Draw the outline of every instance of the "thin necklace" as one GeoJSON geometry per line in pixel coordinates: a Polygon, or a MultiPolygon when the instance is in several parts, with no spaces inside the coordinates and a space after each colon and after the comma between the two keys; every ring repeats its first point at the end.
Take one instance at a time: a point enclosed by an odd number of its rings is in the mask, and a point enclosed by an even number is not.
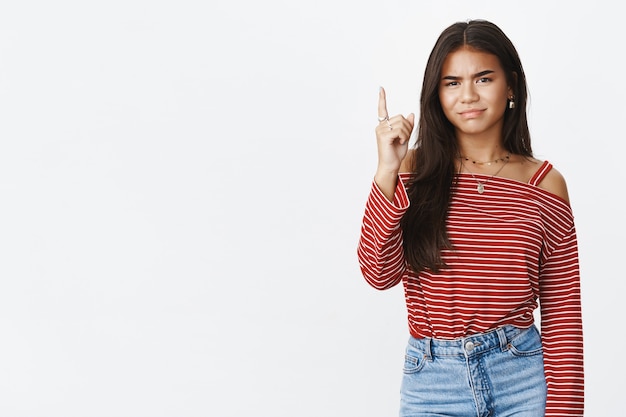
{"type": "Polygon", "coordinates": [[[509,161],[509,156],[511,155],[507,155],[507,156],[504,161],[504,162],[498,170],[492,175],[484,181],[482,182],[477,179],[472,171],[471,171],[464,165],[462,159],[461,162],[461,167],[468,171],[472,176],[477,183],[477,191],[479,194],[483,194],[485,189],[484,187],[487,182],[492,178],[500,173],[500,172],[509,161]]]}
{"type": "MultiPolygon", "coordinates": [[[[479,165],[486,165],[490,166],[494,163],[498,163],[499,161],[508,162],[508,161],[510,157],[510,152],[509,154],[508,152],[506,156],[489,161],[481,161],[471,160],[472,164],[479,165]]],[[[469,161],[471,159],[465,156],[459,156],[458,158],[462,160],[469,161]]]]}

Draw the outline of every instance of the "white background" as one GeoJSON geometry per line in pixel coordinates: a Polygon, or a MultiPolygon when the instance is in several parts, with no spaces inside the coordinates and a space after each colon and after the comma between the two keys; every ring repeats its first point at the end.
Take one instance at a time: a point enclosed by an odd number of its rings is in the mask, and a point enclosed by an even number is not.
{"type": "Polygon", "coordinates": [[[425,60],[441,30],[456,21],[482,17],[494,21],[512,38],[522,58],[530,87],[530,123],[536,157],[549,160],[567,177],[580,243],[586,354],[587,416],[623,416],[623,363],[624,223],[623,217],[625,84],[623,74],[624,23],[611,1],[551,3],[546,1],[505,2],[429,1],[146,1],[2,1],[0,12],[0,417],[184,416],[249,417],[396,416],[403,352],[408,335],[401,287],[380,293],[368,287],[358,271],[356,248],[363,209],[376,164],[375,133],[378,86],[386,87],[390,114],[417,112],[425,60]]]}

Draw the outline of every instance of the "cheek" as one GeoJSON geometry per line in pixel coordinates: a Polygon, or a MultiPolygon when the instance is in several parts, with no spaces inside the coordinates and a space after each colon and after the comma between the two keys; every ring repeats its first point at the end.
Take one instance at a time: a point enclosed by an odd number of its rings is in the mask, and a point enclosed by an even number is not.
{"type": "Polygon", "coordinates": [[[503,110],[501,111],[504,112],[508,105],[508,95],[504,95],[506,96],[500,96],[496,98],[494,98],[494,102],[495,102],[499,110],[503,110]]]}
{"type": "Polygon", "coordinates": [[[446,111],[451,108],[454,104],[454,98],[449,94],[445,94],[439,93],[439,98],[442,108],[446,111]]]}
{"type": "Polygon", "coordinates": [[[452,113],[454,108],[455,100],[451,95],[439,94],[439,98],[441,105],[443,111],[447,118],[450,118],[450,114],[452,113]]]}

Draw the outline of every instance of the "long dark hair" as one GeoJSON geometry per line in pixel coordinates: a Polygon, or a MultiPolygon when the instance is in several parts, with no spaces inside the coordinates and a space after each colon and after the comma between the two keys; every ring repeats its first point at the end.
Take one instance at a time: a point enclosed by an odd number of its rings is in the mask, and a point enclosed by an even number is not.
{"type": "Polygon", "coordinates": [[[417,139],[411,162],[412,177],[407,185],[410,205],[401,222],[405,257],[410,268],[417,272],[427,268],[437,271],[444,266],[441,255],[441,249],[451,247],[446,228],[446,222],[453,185],[456,176],[455,159],[458,154],[458,146],[453,125],[446,118],[439,99],[439,89],[441,73],[444,61],[448,54],[466,46],[495,55],[498,59],[506,75],[506,79],[515,96],[515,108],[505,110],[503,129],[503,145],[506,151],[531,158],[532,152],[526,112],[527,99],[528,95],[525,76],[518,53],[510,40],[498,26],[484,19],[454,23],[443,31],[437,40],[428,59],[424,75],[420,101],[420,114],[417,132],[417,139]]]}

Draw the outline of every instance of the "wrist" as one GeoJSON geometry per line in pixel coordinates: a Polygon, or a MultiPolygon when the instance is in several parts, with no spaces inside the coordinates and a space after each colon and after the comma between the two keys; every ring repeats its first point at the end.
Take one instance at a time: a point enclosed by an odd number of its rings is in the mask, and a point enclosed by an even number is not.
{"type": "Polygon", "coordinates": [[[378,187],[388,200],[392,202],[397,184],[398,178],[398,172],[394,171],[378,170],[374,177],[374,181],[378,187]]]}
{"type": "Polygon", "coordinates": [[[374,176],[376,180],[385,181],[393,180],[395,182],[397,178],[399,173],[399,169],[390,169],[382,167],[378,167],[374,176]]]}

